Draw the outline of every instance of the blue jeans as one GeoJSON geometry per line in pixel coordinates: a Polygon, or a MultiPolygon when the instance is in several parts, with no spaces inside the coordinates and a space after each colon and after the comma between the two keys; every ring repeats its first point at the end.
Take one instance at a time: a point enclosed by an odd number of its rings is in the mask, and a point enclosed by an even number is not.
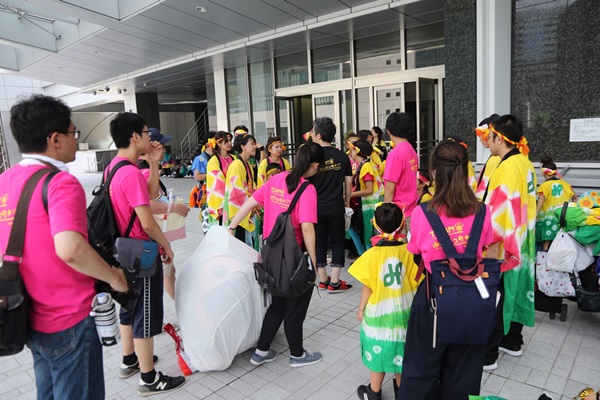
{"type": "Polygon", "coordinates": [[[89,316],[72,327],[65,330],[49,334],[36,331],[32,331],[28,339],[27,344],[32,353],[34,362],[34,369],[38,400],[67,399],[104,399],[105,395],[102,350],[93,318],[89,316]]]}

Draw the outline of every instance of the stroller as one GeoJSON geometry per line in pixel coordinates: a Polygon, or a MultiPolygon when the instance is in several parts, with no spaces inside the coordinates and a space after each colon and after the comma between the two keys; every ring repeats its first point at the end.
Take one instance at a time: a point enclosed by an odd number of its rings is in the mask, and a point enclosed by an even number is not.
{"type": "Polygon", "coordinates": [[[576,242],[574,238],[566,232],[566,217],[568,202],[564,203],[559,221],[561,228],[548,252],[538,252],[536,263],[536,279],[535,306],[536,310],[549,313],[550,319],[554,319],[557,313],[560,313],[560,320],[565,322],[567,315],[567,305],[562,302],[564,298],[577,302],[579,308],[583,311],[600,312],[600,291],[598,287],[598,277],[594,269],[598,262],[587,251],[584,246],[576,242]]]}

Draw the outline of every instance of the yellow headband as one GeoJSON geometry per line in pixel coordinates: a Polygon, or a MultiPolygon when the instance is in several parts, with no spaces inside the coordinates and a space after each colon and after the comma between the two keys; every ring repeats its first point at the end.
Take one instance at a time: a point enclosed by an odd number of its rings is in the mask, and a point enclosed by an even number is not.
{"type": "Polygon", "coordinates": [[[542,168],[543,175],[544,174],[550,176],[552,176],[557,175],[558,172],[559,171],[548,168],[542,168]]]}
{"type": "Polygon", "coordinates": [[[268,146],[267,151],[270,151],[271,147],[278,143],[281,144],[283,152],[284,151],[288,150],[287,149],[285,145],[284,145],[282,141],[278,140],[276,141],[275,141],[268,146]]]}
{"type": "Polygon", "coordinates": [[[248,134],[248,132],[242,129],[237,129],[239,130],[234,131],[234,135],[242,134],[243,133],[248,134]]]}
{"type": "Polygon", "coordinates": [[[465,148],[466,149],[468,149],[468,145],[465,143],[461,141],[460,142],[454,139],[449,137],[448,140],[452,141],[459,144],[465,148]]]}
{"type": "Polygon", "coordinates": [[[509,139],[504,135],[496,130],[493,126],[490,125],[490,129],[497,135],[501,137],[505,141],[517,147],[520,152],[524,155],[527,156],[529,153],[529,148],[527,144],[528,143],[525,137],[521,135],[521,138],[518,143],[509,139]]]}

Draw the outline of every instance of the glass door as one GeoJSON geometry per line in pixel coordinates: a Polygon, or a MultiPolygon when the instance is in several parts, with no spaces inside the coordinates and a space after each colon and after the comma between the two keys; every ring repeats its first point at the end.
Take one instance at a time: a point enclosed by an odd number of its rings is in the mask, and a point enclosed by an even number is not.
{"type": "Polygon", "coordinates": [[[330,92],[332,93],[312,94],[313,112],[314,118],[323,117],[330,117],[334,122],[337,128],[336,135],[332,144],[341,149],[342,137],[340,118],[340,114],[339,97],[337,92],[330,92]]]}
{"type": "Polygon", "coordinates": [[[278,97],[274,97],[275,106],[276,134],[280,136],[282,140],[287,146],[287,154],[295,154],[295,137],[293,111],[293,102],[294,98],[278,97]]]}
{"type": "Polygon", "coordinates": [[[406,112],[413,120],[414,134],[411,143],[416,149],[420,159],[420,165],[427,167],[430,153],[441,138],[441,133],[439,120],[441,113],[441,103],[438,98],[438,84],[436,79],[419,78],[414,81],[385,86],[374,87],[375,121],[384,131],[387,118],[392,112],[406,112]]]}

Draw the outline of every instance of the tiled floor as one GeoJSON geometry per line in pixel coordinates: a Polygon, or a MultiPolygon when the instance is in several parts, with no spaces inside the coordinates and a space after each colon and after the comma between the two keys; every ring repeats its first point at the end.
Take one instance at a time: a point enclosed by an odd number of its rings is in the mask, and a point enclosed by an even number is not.
{"type": "MultiPolygon", "coordinates": [[[[198,372],[187,378],[186,384],[180,391],[152,397],[158,399],[225,399],[229,400],[246,399],[266,400],[273,399],[321,399],[325,400],[356,399],[356,387],[368,381],[369,372],[362,364],[359,351],[359,325],[355,316],[361,288],[357,287],[348,293],[332,295],[315,291],[305,324],[305,347],[324,353],[323,362],[311,366],[295,369],[289,367],[289,352],[282,331],[276,338],[272,348],[281,353],[274,362],[256,367],[248,362],[252,350],[238,356],[226,371],[203,373],[198,372]]],[[[525,344],[523,357],[515,358],[501,354],[498,369],[491,374],[483,373],[482,394],[499,396],[512,400],[536,400],[544,390],[557,399],[570,399],[588,385],[600,389],[600,314],[580,312],[574,303],[568,302],[569,309],[567,321],[551,320],[546,313],[537,313],[535,328],[524,328],[525,344]]],[[[31,356],[25,351],[15,357],[4,357],[0,363],[0,399],[35,399],[35,390],[31,356]]],[[[138,376],[123,380],[118,378],[117,371],[121,357],[119,346],[104,350],[107,399],[136,399],[138,376]]],[[[173,243],[176,265],[181,268],[202,239],[197,210],[192,210],[187,219],[187,238],[173,243]]],[[[175,355],[174,343],[168,335],[162,334],[155,338],[155,352],[160,358],[156,369],[168,374],[180,374],[175,355]]],[[[174,187],[177,194],[186,198],[193,184],[193,180],[165,178],[166,187],[174,187]]],[[[78,174],[87,194],[100,181],[99,174],[78,174]]],[[[174,302],[165,294],[165,322],[176,322],[174,302]]],[[[393,399],[391,377],[387,377],[383,390],[383,399],[393,399]]],[[[343,272],[343,278],[355,283],[349,275],[343,272]]]]}

